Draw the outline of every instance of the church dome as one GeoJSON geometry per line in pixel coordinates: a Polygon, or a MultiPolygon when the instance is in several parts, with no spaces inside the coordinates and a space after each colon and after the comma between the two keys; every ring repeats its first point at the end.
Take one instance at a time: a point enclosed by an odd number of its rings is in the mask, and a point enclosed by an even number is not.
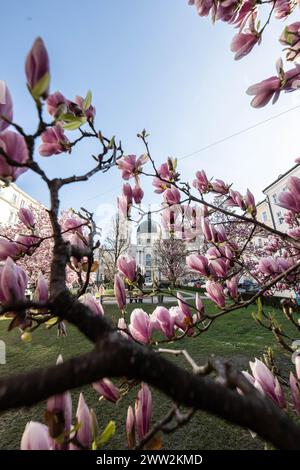
{"type": "Polygon", "coordinates": [[[158,231],[157,223],[152,221],[153,220],[145,220],[138,226],[137,231],[138,234],[157,233],[158,231]]]}

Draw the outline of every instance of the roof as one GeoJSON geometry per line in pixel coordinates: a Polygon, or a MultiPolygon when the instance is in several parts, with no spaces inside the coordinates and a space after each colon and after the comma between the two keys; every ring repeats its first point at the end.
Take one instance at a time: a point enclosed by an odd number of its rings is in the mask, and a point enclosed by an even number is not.
{"type": "Polygon", "coordinates": [[[138,234],[149,233],[157,233],[158,231],[157,223],[151,220],[152,221],[145,220],[138,226],[137,231],[138,234]]]}
{"type": "Polygon", "coordinates": [[[276,180],[275,180],[265,188],[263,189],[263,193],[268,189],[274,185],[276,183],[285,177],[291,172],[299,166],[299,164],[296,164],[286,172],[282,174],[280,174],[276,180]]]}
{"type": "Polygon", "coordinates": [[[265,203],[268,204],[266,199],[265,199],[261,201],[259,201],[256,205],[256,207],[258,207],[263,204],[265,203]]]}

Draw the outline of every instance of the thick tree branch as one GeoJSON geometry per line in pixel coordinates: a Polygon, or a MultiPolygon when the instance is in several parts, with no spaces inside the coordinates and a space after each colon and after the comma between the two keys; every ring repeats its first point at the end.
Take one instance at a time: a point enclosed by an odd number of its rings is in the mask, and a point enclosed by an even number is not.
{"type": "Polygon", "coordinates": [[[243,395],[207,377],[199,377],[180,368],[149,349],[122,338],[119,333],[115,332],[106,335],[94,351],[79,357],[71,359],[60,365],[38,370],[24,374],[4,378],[0,380],[0,410],[25,406],[30,406],[50,396],[82,385],[91,383],[103,377],[124,377],[142,380],[152,385],[173,399],[176,403],[181,404],[200,410],[205,410],[231,422],[250,429],[279,448],[286,449],[300,449],[300,428],[283,412],[267,398],[256,393],[243,395]]]}

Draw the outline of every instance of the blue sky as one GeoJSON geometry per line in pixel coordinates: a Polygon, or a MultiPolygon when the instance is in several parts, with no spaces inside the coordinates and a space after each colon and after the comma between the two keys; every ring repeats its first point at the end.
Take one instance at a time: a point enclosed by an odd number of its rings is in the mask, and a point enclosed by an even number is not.
{"type": "MultiPolygon", "coordinates": [[[[51,91],[59,90],[69,98],[84,94],[90,87],[97,110],[96,126],[107,136],[115,135],[122,140],[126,153],[141,153],[143,149],[135,134],[143,128],[149,130],[152,153],[157,162],[163,162],[168,155],[180,157],[233,133],[299,104],[300,94],[282,95],[277,105],[258,110],[250,108],[250,98],[244,93],[248,86],[273,74],[281,49],[276,39],[284,27],[284,22],[276,21],[267,31],[262,44],[243,60],[236,63],[230,50],[230,42],[234,33],[233,28],[223,23],[212,24],[210,20],[198,17],[194,8],[187,6],[187,0],[85,0],[75,0],[43,2],[35,0],[19,1],[12,0],[1,6],[1,79],[5,80],[13,95],[16,120],[28,130],[35,128],[34,109],[25,85],[24,70],[25,56],[36,36],[42,36],[49,52],[51,64],[51,91]]],[[[236,189],[243,191],[249,186],[260,200],[262,188],[293,164],[294,158],[299,156],[299,109],[183,161],[178,166],[185,179],[191,179],[197,169],[205,169],[208,175],[222,178],[229,182],[234,181],[236,189]]],[[[62,194],[62,207],[85,206],[102,214],[98,206],[113,204],[120,191],[122,183],[117,170],[104,175],[99,174],[87,183],[67,187],[62,194]]],[[[83,172],[94,164],[89,155],[96,149],[90,142],[78,147],[72,155],[55,156],[47,159],[37,155],[37,159],[51,175],[65,175],[83,172]]],[[[18,184],[34,197],[47,204],[48,198],[44,185],[37,177],[28,172],[18,179],[18,184]]],[[[145,181],[146,204],[152,201],[151,182],[145,181]]]]}

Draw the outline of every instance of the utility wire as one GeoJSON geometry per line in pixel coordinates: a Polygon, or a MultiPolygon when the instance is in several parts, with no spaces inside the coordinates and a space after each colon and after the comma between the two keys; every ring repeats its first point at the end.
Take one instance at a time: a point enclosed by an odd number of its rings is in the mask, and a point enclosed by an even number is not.
{"type": "Polygon", "coordinates": [[[300,104],[296,106],[277,114],[257,123],[246,128],[236,132],[221,139],[211,143],[199,149],[188,154],[178,158],[178,161],[181,160],[185,159],[202,152],[222,143],[232,138],[247,132],[261,125],[273,120],[299,108],[300,108],[300,104]]]}
{"type": "MultiPolygon", "coordinates": [[[[266,119],[258,122],[246,128],[240,130],[234,133],[223,138],[213,142],[190,153],[178,158],[178,161],[180,161],[195,155],[209,149],[235,137],[258,127],[262,125],[286,114],[300,108],[300,104],[281,112],[266,119]]],[[[96,195],[90,198],[83,201],[83,203],[93,200],[97,198],[105,195],[114,191],[114,187],[112,189],[96,195]]]]}

